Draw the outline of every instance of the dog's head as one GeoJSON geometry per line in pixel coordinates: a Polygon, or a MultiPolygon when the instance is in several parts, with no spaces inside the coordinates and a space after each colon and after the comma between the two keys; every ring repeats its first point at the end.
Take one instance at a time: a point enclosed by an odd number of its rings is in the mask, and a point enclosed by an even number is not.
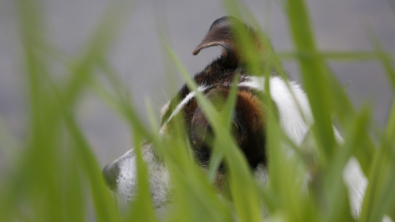
{"type": "MultiPolygon", "coordinates": [[[[265,150],[265,106],[260,96],[263,89],[265,79],[249,72],[243,55],[236,41],[235,25],[244,30],[253,40],[254,46],[261,55],[265,50],[259,41],[253,29],[231,17],[222,17],[213,23],[204,39],[193,52],[194,55],[198,54],[202,49],[213,46],[222,46],[222,55],[194,77],[200,91],[210,100],[219,111],[222,107],[224,101],[228,96],[235,76],[240,74],[237,90],[237,97],[232,119],[232,132],[238,146],[243,153],[252,171],[264,171],[267,161],[265,150]]],[[[210,139],[214,134],[203,112],[199,107],[195,97],[195,92],[191,91],[187,86],[183,86],[176,97],[165,105],[162,110],[160,135],[167,138],[171,138],[173,133],[172,122],[176,117],[181,117],[185,124],[187,135],[197,162],[203,167],[207,167],[211,154],[210,139]]],[[[274,74],[270,79],[271,95],[278,111],[280,122],[289,137],[298,143],[302,140],[308,128],[299,112],[301,107],[303,112],[308,103],[303,92],[294,82],[289,83],[293,93],[291,93],[284,80],[274,74]],[[299,100],[297,105],[295,98],[299,100]]],[[[132,200],[136,189],[136,163],[134,151],[130,150],[124,155],[105,167],[103,172],[109,186],[123,198],[128,201],[132,200]]],[[[165,165],[155,156],[151,144],[147,143],[142,148],[143,159],[148,165],[150,177],[149,182],[154,204],[158,207],[162,205],[167,201],[171,185],[169,175],[165,165]]],[[[224,167],[220,167],[219,174],[226,174],[224,167]]]]}

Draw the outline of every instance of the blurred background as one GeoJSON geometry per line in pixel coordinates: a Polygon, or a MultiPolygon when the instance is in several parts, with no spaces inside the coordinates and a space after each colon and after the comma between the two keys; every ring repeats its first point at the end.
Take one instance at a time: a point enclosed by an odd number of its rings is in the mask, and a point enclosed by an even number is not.
{"type": "MultiPolygon", "coordinates": [[[[108,55],[109,59],[123,81],[128,87],[141,118],[148,124],[146,104],[149,100],[157,117],[162,105],[171,98],[183,83],[178,73],[171,73],[175,80],[172,85],[177,87],[169,87],[157,27],[165,24],[170,44],[190,73],[194,74],[202,69],[220,53],[220,48],[212,48],[204,50],[197,56],[192,56],[192,51],[201,41],[214,20],[227,14],[220,1],[206,0],[187,0],[183,1],[171,0],[162,1],[156,0],[146,0],[135,3],[108,55]]],[[[309,0],[308,4],[319,49],[331,51],[368,51],[374,49],[368,37],[368,31],[374,31],[385,50],[395,52],[395,13],[393,0],[309,0]]],[[[27,91],[24,77],[23,56],[18,25],[18,17],[15,0],[0,0],[0,141],[0,174],[6,165],[6,157],[15,153],[14,141],[26,141],[28,121],[27,116],[28,110],[27,91]]],[[[48,39],[69,57],[78,56],[82,46],[86,43],[108,7],[114,1],[104,0],[43,0],[45,29],[48,39]]],[[[80,100],[78,108],[78,118],[102,166],[116,158],[131,148],[132,140],[130,130],[119,116],[88,90],[80,100]]],[[[371,103],[376,127],[381,127],[386,123],[390,102],[394,97],[380,63],[376,61],[355,62],[345,61],[329,61],[330,66],[341,82],[357,108],[371,103]]],[[[293,45],[290,39],[281,1],[273,1],[243,0],[257,19],[261,27],[271,38],[274,49],[278,52],[289,52],[293,50],[293,45]]],[[[283,66],[291,77],[298,80],[299,73],[296,63],[287,60],[283,66]]]]}

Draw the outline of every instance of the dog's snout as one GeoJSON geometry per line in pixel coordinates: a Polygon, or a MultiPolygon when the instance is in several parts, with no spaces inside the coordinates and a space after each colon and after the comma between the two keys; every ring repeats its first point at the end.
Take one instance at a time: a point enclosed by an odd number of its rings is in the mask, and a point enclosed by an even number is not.
{"type": "Polygon", "coordinates": [[[102,173],[107,184],[110,189],[114,191],[117,189],[117,180],[119,173],[119,168],[117,164],[115,163],[111,163],[107,165],[106,165],[103,170],[102,173]]]}

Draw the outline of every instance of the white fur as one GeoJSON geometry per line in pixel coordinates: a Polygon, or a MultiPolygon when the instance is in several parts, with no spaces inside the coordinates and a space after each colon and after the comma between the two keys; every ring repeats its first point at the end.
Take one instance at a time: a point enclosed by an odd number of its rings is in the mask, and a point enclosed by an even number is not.
{"type": "Polygon", "coordinates": [[[116,184],[117,182],[117,191],[120,196],[125,200],[128,201],[128,200],[132,200],[135,194],[135,191],[137,188],[136,159],[133,148],[131,149],[122,156],[113,162],[117,162],[119,167],[120,172],[117,179],[116,184]]]}
{"type": "MultiPolygon", "coordinates": [[[[172,113],[166,121],[164,125],[168,123],[174,116],[178,114],[187,103],[195,96],[196,92],[194,91],[192,91],[186,96],[184,98],[176,107],[173,111],[172,113]]],[[[199,86],[197,90],[200,92],[204,91],[204,90],[208,88],[205,86],[199,86]]]]}
{"type": "Polygon", "coordinates": [[[349,196],[352,208],[352,212],[354,216],[356,216],[360,214],[361,207],[364,195],[368,182],[364,175],[356,158],[352,157],[347,164],[344,170],[343,177],[343,179],[348,187],[353,189],[349,189],[349,196]]]}
{"type": "MultiPolygon", "coordinates": [[[[309,104],[306,96],[302,89],[294,82],[289,82],[289,89],[286,83],[282,78],[276,76],[270,78],[270,94],[278,109],[279,114],[280,118],[280,123],[284,131],[288,136],[291,139],[297,144],[300,144],[303,140],[309,129],[312,122],[311,112],[309,108],[309,104]]],[[[247,77],[245,82],[240,83],[239,86],[244,86],[249,87],[256,90],[263,91],[265,79],[262,77],[247,77]]]]}
{"type": "MultiPolygon", "coordinates": [[[[298,145],[302,142],[308,132],[313,120],[308,100],[305,93],[296,82],[290,81],[288,87],[284,80],[276,76],[270,78],[270,93],[273,100],[276,103],[280,117],[280,123],[285,133],[298,145]]],[[[360,213],[364,196],[368,182],[360,167],[359,163],[355,157],[351,157],[343,171],[343,179],[347,186],[350,200],[352,213],[354,217],[358,217],[360,213]]],[[[244,86],[263,91],[265,79],[262,77],[246,77],[247,81],[239,84],[239,86],[244,86]]],[[[338,142],[342,143],[343,139],[337,129],[333,127],[335,137],[338,142]]],[[[392,221],[386,214],[382,221],[388,222],[392,221]]]]}
{"type": "MultiPolygon", "coordinates": [[[[149,181],[152,199],[155,206],[160,207],[165,204],[168,200],[168,196],[170,189],[170,177],[167,169],[162,162],[158,161],[153,153],[151,145],[147,143],[142,149],[142,154],[144,162],[148,164],[149,177],[149,181]]],[[[117,191],[124,201],[127,202],[131,202],[136,194],[137,188],[136,158],[134,153],[134,149],[131,149],[122,156],[113,162],[117,162],[120,170],[117,180],[117,191]]]]}

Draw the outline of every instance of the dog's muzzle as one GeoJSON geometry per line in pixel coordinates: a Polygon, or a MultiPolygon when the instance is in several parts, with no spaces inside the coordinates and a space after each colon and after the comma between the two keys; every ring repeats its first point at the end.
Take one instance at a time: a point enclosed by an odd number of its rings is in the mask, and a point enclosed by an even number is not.
{"type": "MultiPolygon", "coordinates": [[[[105,181],[110,189],[119,195],[120,198],[126,202],[132,201],[137,193],[137,175],[136,156],[133,148],[111,163],[105,166],[102,172],[105,181]]],[[[168,195],[170,188],[170,179],[169,174],[164,164],[156,158],[152,150],[151,144],[145,143],[142,147],[142,158],[148,168],[148,179],[150,191],[154,206],[158,207],[161,206],[168,201],[168,195]]]]}

